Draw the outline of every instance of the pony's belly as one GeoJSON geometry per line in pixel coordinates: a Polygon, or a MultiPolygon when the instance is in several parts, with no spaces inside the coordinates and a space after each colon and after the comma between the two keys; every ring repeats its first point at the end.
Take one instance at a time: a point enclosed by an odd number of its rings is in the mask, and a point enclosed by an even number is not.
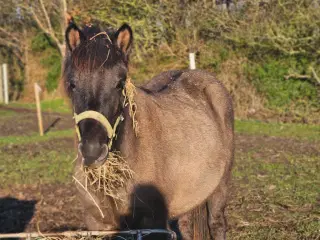
{"type": "Polygon", "coordinates": [[[174,192],[172,199],[168,203],[168,209],[170,217],[176,217],[186,213],[198,206],[206,200],[212,193],[218,185],[222,177],[219,173],[218,175],[206,176],[204,181],[199,182],[194,185],[194,184],[185,183],[184,186],[187,187],[182,187],[183,185],[181,185],[179,190],[174,192]]]}

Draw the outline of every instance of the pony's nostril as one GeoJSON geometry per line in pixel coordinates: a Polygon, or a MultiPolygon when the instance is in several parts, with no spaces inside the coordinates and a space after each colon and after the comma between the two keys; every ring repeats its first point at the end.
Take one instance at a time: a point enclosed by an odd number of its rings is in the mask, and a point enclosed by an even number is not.
{"type": "Polygon", "coordinates": [[[88,143],[83,143],[81,147],[81,150],[83,157],[93,158],[97,158],[101,155],[102,149],[100,144],[98,143],[94,143],[86,142],[88,143]]]}
{"type": "Polygon", "coordinates": [[[108,153],[108,149],[107,145],[104,144],[102,145],[94,143],[82,143],[84,144],[79,144],[78,149],[79,147],[79,151],[83,157],[83,164],[88,167],[92,167],[90,166],[96,167],[97,164],[100,164],[99,165],[104,163],[107,157],[108,153]]]}

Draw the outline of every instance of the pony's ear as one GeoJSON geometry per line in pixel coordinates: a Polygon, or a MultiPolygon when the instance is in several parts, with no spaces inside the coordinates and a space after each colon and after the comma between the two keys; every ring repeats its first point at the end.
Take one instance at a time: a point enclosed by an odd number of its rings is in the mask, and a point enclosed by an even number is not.
{"type": "Polygon", "coordinates": [[[73,23],[74,23],[74,20],[72,16],[69,12],[65,12],[65,22],[66,26],[68,26],[73,23]]]}
{"type": "Polygon", "coordinates": [[[66,38],[66,43],[69,50],[72,51],[83,41],[85,40],[85,36],[84,35],[78,27],[74,23],[72,18],[70,18],[68,27],[65,34],[66,38]]]}
{"type": "Polygon", "coordinates": [[[133,39],[133,36],[131,27],[127,24],[123,24],[118,30],[115,34],[115,40],[117,45],[124,54],[127,55],[131,52],[130,51],[133,39]]]}

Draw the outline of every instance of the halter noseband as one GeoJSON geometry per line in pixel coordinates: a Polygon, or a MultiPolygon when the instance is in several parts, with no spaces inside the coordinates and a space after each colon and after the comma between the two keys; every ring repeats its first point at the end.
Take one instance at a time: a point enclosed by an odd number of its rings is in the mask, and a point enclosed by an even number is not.
{"type": "Polygon", "coordinates": [[[74,113],[74,117],[76,126],[75,126],[79,141],[81,141],[81,136],[78,124],[81,121],[85,119],[93,119],[99,122],[105,129],[110,140],[108,144],[109,151],[111,149],[113,140],[116,136],[116,131],[119,124],[124,119],[122,114],[120,114],[117,118],[113,127],[112,127],[110,123],[106,117],[100,113],[95,111],[89,110],[90,111],[85,111],[79,114],[74,113]]]}

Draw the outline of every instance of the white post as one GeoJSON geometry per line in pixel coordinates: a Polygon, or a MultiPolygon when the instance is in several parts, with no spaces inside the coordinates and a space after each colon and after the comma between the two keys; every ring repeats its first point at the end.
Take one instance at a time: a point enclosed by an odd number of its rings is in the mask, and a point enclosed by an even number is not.
{"type": "Polygon", "coordinates": [[[227,5],[228,4],[224,3],[222,5],[222,10],[225,11],[227,10],[227,5]]]}
{"type": "Polygon", "coordinates": [[[7,68],[8,70],[7,64],[3,64],[2,66],[3,80],[4,99],[4,103],[7,104],[9,103],[9,99],[8,86],[8,72],[7,68]]]}
{"type": "Polygon", "coordinates": [[[195,53],[189,53],[189,55],[190,69],[194,70],[192,69],[196,69],[195,57],[195,53]]]}

